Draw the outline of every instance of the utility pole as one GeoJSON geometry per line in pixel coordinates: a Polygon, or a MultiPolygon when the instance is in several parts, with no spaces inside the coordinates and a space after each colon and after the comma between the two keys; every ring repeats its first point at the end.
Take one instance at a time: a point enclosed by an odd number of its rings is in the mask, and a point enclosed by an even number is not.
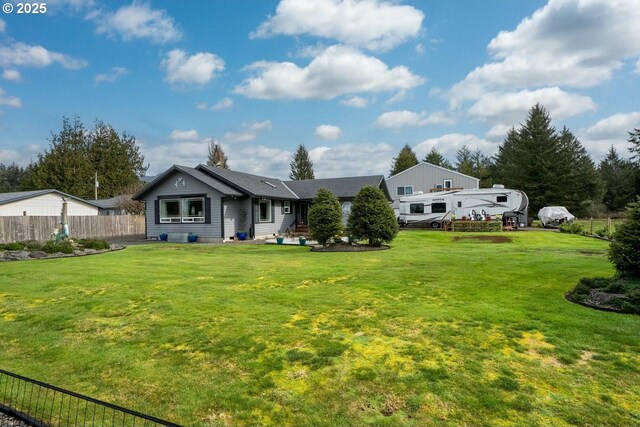
{"type": "Polygon", "coordinates": [[[99,183],[97,177],[97,171],[95,172],[94,185],[94,200],[98,200],[98,191],[99,183]]]}

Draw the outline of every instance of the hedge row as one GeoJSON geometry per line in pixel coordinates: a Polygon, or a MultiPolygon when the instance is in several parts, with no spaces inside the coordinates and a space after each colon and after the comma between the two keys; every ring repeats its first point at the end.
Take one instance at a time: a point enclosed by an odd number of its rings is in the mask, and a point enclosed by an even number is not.
{"type": "Polygon", "coordinates": [[[502,231],[502,221],[456,221],[451,224],[453,231],[468,232],[491,232],[502,231]]]}

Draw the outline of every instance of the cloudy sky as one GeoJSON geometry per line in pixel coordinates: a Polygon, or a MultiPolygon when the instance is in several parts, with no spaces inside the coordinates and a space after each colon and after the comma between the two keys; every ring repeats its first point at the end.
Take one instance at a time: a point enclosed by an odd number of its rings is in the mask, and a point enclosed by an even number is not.
{"type": "Polygon", "coordinates": [[[62,117],[78,115],[89,128],[97,118],[135,136],[153,175],[175,163],[190,166],[206,161],[208,143],[214,138],[222,145],[234,170],[286,178],[292,153],[301,142],[310,150],[317,177],[375,174],[388,174],[392,159],[404,144],[410,144],[421,159],[433,146],[450,158],[464,144],[492,155],[510,127],[524,123],[528,109],[538,101],[550,111],[556,127],[569,126],[598,162],[612,144],[626,157],[627,132],[640,126],[640,5],[637,0],[458,0],[454,1],[306,0],[127,1],[49,0],[44,14],[18,14],[16,1],[12,13],[0,13],[0,162],[26,164],[49,146],[48,137],[60,129],[62,117]]]}

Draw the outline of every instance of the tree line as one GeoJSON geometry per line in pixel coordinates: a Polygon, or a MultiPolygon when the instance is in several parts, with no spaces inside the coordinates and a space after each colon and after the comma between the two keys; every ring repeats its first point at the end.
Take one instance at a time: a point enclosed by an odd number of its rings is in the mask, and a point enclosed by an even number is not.
{"type": "MultiPolygon", "coordinates": [[[[619,212],[640,193],[640,129],[634,129],[629,135],[631,159],[624,159],[612,145],[607,155],[596,165],[576,136],[566,126],[559,131],[552,126],[550,114],[542,105],[537,104],[529,110],[526,122],[518,128],[511,128],[494,156],[487,156],[478,149],[473,151],[466,145],[457,150],[453,165],[434,147],[422,161],[454,170],[480,179],[480,188],[487,188],[498,183],[507,187],[524,191],[529,197],[531,214],[536,214],[543,206],[562,205],[578,216],[601,214],[607,212],[619,212]]],[[[393,159],[390,177],[419,163],[417,157],[409,145],[405,145],[393,159]]]]}
{"type": "MultiPolygon", "coordinates": [[[[510,129],[494,156],[486,156],[480,149],[473,150],[465,145],[459,148],[452,163],[434,147],[421,161],[461,172],[479,179],[481,188],[486,188],[498,183],[508,187],[525,191],[529,197],[531,213],[535,214],[542,206],[563,205],[576,215],[595,215],[606,212],[619,212],[640,193],[640,129],[633,129],[629,134],[629,150],[631,158],[623,158],[612,145],[606,156],[596,165],[578,139],[568,128],[564,127],[559,131],[552,126],[550,114],[542,105],[537,104],[529,110],[525,125],[510,129]]],[[[139,179],[145,174],[148,167],[134,137],[125,132],[120,134],[110,125],[98,120],[94,124],[93,129],[87,129],[77,116],[72,119],[64,117],[61,130],[51,135],[49,148],[27,166],[0,163],[0,192],[10,192],[53,188],[86,199],[94,199],[96,172],[99,180],[99,199],[134,193],[142,184],[139,179]]],[[[301,143],[295,151],[290,166],[289,178],[293,180],[314,179],[313,163],[305,146],[301,143]]],[[[419,163],[417,156],[407,143],[393,159],[390,177],[419,163]]],[[[229,169],[228,159],[219,143],[214,140],[210,143],[206,161],[207,165],[229,169]]]]}

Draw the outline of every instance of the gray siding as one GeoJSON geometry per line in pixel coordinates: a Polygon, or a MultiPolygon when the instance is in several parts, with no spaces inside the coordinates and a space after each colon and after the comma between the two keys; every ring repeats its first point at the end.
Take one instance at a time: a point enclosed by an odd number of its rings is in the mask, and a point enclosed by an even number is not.
{"type": "Polygon", "coordinates": [[[156,237],[163,233],[192,233],[196,234],[201,238],[222,238],[221,202],[222,194],[188,175],[178,172],[166,176],[165,180],[145,196],[146,212],[147,234],[148,238],[156,237]],[[199,223],[166,223],[156,224],[155,201],[161,196],[175,196],[194,195],[197,194],[203,194],[210,199],[210,207],[211,224],[199,223]],[[175,183],[178,178],[182,178],[185,185],[180,185],[176,188],[175,183]]]}
{"type": "Polygon", "coordinates": [[[244,231],[248,233],[251,225],[251,201],[249,198],[241,199],[233,199],[227,198],[224,202],[224,237],[228,239],[234,236],[237,231],[244,231]],[[246,223],[244,225],[240,224],[240,209],[244,207],[247,211],[246,223]]]}
{"type": "Polygon", "coordinates": [[[452,187],[460,187],[466,189],[474,189],[479,188],[479,180],[460,173],[426,163],[420,163],[419,165],[386,179],[387,186],[396,208],[400,197],[397,193],[397,187],[413,186],[413,194],[420,191],[427,193],[438,185],[444,185],[445,180],[452,180],[452,187]]]}
{"type": "Polygon", "coordinates": [[[272,201],[272,222],[264,223],[259,222],[259,207],[257,201],[254,204],[254,208],[255,234],[256,237],[271,237],[275,234],[284,234],[295,220],[295,212],[294,207],[295,203],[291,201],[291,214],[283,214],[282,205],[282,201],[277,199],[272,201]]]}

